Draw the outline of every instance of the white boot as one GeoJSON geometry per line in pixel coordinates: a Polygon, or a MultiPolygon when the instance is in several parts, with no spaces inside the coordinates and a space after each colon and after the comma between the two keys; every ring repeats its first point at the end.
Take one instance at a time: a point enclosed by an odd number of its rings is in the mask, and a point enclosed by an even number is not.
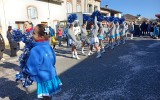
{"type": "Polygon", "coordinates": [[[78,59],[79,61],[80,57],[79,59],[78,55],[76,51],[75,54],[76,59],[78,59]]]}
{"type": "Polygon", "coordinates": [[[131,39],[133,39],[133,34],[131,34],[131,39]]]}
{"type": "Polygon", "coordinates": [[[76,58],[74,51],[72,53],[72,58],[76,58]]]}
{"type": "Polygon", "coordinates": [[[125,44],[125,40],[121,40],[123,41],[123,44],[125,44]]]}
{"type": "Polygon", "coordinates": [[[114,44],[111,44],[111,49],[114,49],[114,44]]]}
{"type": "Polygon", "coordinates": [[[100,58],[101,56],[101,54],[99,50],[97,53],[98,54],[96,58],[100,58]]]}
{"type": "Polygon", "coordinates": [[[84,52],[84,48],[82,48],[82,54],[86,54],[84,52]]]}
{"type": "Polygon", "coordinates": [[[106,44],[108,45],[104,48],[108,48],[112,45],[108,44],[106,44]]]}
{"type": "Polygon", "coordinates": [[[92,54],[90,49],[88,55],[89,56],[92,54]]]}
{"type": "Polygon", "coordinates": [[[105,53],[105,49],[103,47],[102,53],[105,53]]]}
{"type": "Polygon", "coordinates": [[[120,44],[120,40],[118,38],[117,42],[117,46],[121,45],[120,44]]]}

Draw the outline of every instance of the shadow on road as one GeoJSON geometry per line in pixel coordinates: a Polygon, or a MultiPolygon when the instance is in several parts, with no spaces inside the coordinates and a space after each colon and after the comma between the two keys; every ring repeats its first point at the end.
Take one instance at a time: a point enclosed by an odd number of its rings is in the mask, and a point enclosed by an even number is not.
{"type": "MultiPolygon", "coordinates": [[[[152,55],[149,55],[151,54],[145,55],[149,52],[150,53],[150,49],[156,49],[160,47],[160,41],[156,40],[128,40],[126,44],[124,45],[116,46],[114,50],[108,49],[106,49],[106,53],[102,54],[102,58],[98,59],[95,58],[95,54],[81,61],[77,64],[73,66],[60,75],[63,84],[61,93],[58,94],[55,98],[55,99],[66,100],[101,100],[108,99],[119,100],[138,99],[145,100],[149,98],[156,99],[160,97],[160,90],[159,92],[160,87],[156,85],[160,83],[158,77],[157,79],[157,75],[160,75],[155,71],[160,69],[158,66],[152,67],[154,65],[159,64],[160,66],[160,63],[156,62],[152,63],[145,63],[150,61],[150,59],[155,59],[160,57],[152,55]],[[152,78],[151,83],[148,78],[152,78]],[[155,47],[158,46],[159,44],[159,47],[155,47]],[[148,66],[147,68],[145,67],[148,66]]],[[[64,62],[64,64],[72,62],[72,58],[67,61],[61,61],[62,65],[64,62]]]]}
{"type": "Polygon", "coordinates": [[[0,78],[0,84],[1,88],[0,95],[0,99],[8,100],[9,97],[9,100],[35,100],[32,98],[36,98],[35,95],[36,97],[36,93],[34,92],[30,94],[26,94],[28,93],[26,91],[19,88],[18,85],[19,83],[9,80],[5,78],[0,78]],[[2,83],[6,82],[5,83],[5,84],[2,83]]]}

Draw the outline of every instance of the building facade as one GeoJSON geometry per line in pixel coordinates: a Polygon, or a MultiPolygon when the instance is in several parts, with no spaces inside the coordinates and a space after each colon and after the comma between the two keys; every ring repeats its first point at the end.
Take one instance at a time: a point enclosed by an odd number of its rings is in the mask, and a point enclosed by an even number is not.
{"type": "Polygon", "coordinates": [[[100,6],[101,0],[67,0],[67,4],[66,2],[67,6],[67,13],[73,13],[77,12],[86,13],[91,13],[96,10],[100,10],[100,6]]]}
{"type": "Polygon", "coordinates": [[[118,17],[121,18],[122,16],[122,12],[108,8],[108,5],[104,6],[106,7],[101,7],[100,10],[103,15],[104,13],[104,15],[109,17],[110,16],[118,17]]]}
{"type": "Polygon", "coordinates": [[[85,13],[91,13],[96,10],[100,10],[100,6],[101,0],[0,0],[0,27],[2,30],[2,32],[1,32],[5,40],[6,44],[8,44],[8,41],[6,37],[6,33],[8,26],[12,26],[13,28],[17,28],[22,30],[23,32],[23,25],[25,21],[32,21],[34,25],[38,24],[39,23],[44,23],[49,25],[55,29],[56,29],[56,27],[59,23],[59,21],[64,22],[62,21],[66,22],[67,20],[67,14],[76,12],[85,13]]]}
{"type": "Polygon", "coordinates": [[[67,20],[67,15],[66,17],[67,11],[64,9],[68,8],[66,6],[66,0],[0,0],[0,26],[2,30],[2,34],[5,40],[6,44],[9,44],[6,42],[8,42],[6,38],[6,33],[8,26],[12,26],[14,28],[18,28],[22,30],[23,32],[23,23],[26,21],[32,21],[34,25],[38,24],[39,23],[46,23],[54,28],[56,28],[57,23],[60,21],[67,20]]]}

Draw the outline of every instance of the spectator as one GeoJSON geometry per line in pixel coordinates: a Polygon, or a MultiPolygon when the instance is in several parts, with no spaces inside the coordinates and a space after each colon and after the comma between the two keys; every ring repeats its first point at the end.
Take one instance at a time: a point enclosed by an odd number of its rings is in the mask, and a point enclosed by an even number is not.
{"type": "Polygon", "coordinates": [[[10,57],[14,57],[17,56],[18,44],[18,43],[13,40],[12,37],[12,26],[8,26],[7,36],[9,43],[11,51],[10,57]]]}
{"type": "Polygon", "coordinates": [[[55,33],[54,29],[53,28],[49,26],[49,28],[51,39],[51,43],[53,47],[53,49],[57,49],[54,47],[56,46],[55,33]]]}
{"type": "Polygon", "coordinates": [[[62,34],[63,34],[62,30],[58,25],[58,30],[57,33],[58,35],[59,47],[63,46],[61,45],[62,39],[62,34]]]}
{"type": "Polygon", "coordinates": [[[5,49],[5,43],[1,33],[1,26],[0,29],[0,60],[5,60],[3,57],[3,53],[5,49]]]}
{"type": "Polygon", "coordinates": [[[133,39],[134,29],[134,23],[132,21],[129,25],[129,31],[131,35],[131,39],[133,39]]]}
{"type": "Polygon", "coordinates": [[[69,42],[68,29],[69,25],[67,25],[63,32],[63,38],[65,39],[67,43],[67,47],[69,47],[69,42]]]}
{"type": "Polygon", "coordinates": [[[150,25],[150,36],[153,37],[154,27],[155,24],[154,23],[150,25]]]}
{"type": "Polygon", "coordinates": [[[141,35],[140,32],[140,25],[135,23],[134,26],[134,33],[135,37],[136,35],[140,36],[141,35]]]}
{"type": "Polygon", "coordinates": [[[155,23],[154,30],[154,38],[157,39],[158,39],[159,33],[159,28],[157,24],[158,23],[155,23]]]}

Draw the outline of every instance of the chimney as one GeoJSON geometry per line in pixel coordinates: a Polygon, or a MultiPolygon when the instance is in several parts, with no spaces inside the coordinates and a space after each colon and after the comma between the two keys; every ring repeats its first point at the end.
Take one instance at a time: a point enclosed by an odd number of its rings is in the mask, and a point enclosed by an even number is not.
{"type": "Polygon", "coordinates": [[[108,5],[105,5],[105,8],[108,8],[108,5]]]}

